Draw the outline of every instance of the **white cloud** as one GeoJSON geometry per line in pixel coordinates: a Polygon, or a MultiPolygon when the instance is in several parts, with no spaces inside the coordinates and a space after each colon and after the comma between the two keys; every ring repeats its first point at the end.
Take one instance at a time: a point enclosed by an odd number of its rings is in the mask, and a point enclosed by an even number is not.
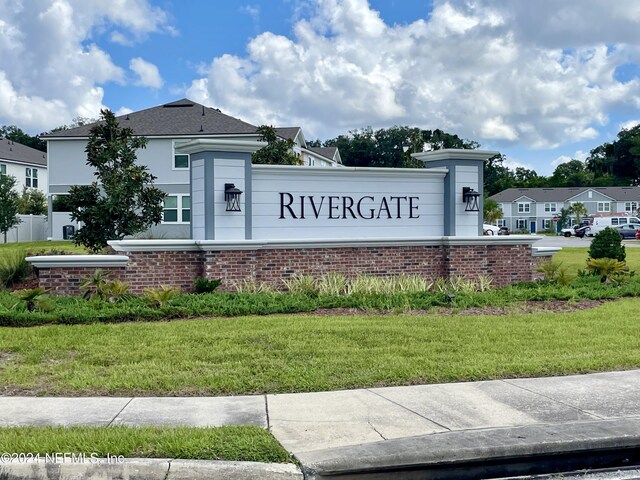
{"type": "Polygon", "coordinates": [[[636,78],[624,83],[615,80],[615,69],[626,63],[640,62],[640,38],[636,35],[640,14],[640,4],[632,0],[613,2],[590,0],[558,3],[550,0],[527,2],[436,0],[431,16],[403,25],[388,26],[365,0],[319,0],[313,10],[294,24],[292,38],[265,32],[250,40],[246,56],[225,55],[212,59],[208,74],[194,80],[187,94],[254,123],[299,124],[312,137],[328,138],[353,128],[405,124],[441,128],[478,141],[488,141],[499,147],[520,143],[532,148],[550,148],[596,137],[615,107],[623,104],[640,107],[640,80],[636,78]]]}
{"type": "Polygon", "coordinates": [[[640,124],[640,120],[636,119],[634,120],[630,120],[619,124],[619,130],[629,130],[640,124]]]}
{"type": "Polygon", "coordinates": [[[26,0],[20,1],[0,0],[0,119],[0,123],[18,125],[25,130],[37,133],[67,123],[76,116],[95,117],[103,106],[104,91],[102,86],[111,82],[125,83],[125,71],[113,61],[110,55],[92,41],[95,35],[104,33],[115,42],[123,43],[139,41],[151,32],[162,31],[174,33],[168,25],[165,12],[149,4],[147,0],[112,0],[105,2],[78,0],[26,0]]]}
{"type": "Polygon", "coordinates": [[[573,160],[578,160],[584,162],[588,156],[590,154],[581,150],[577,150],[572,156],[564,155],[559,156],[550,163],[555,168],[561,164],[569,162],[573,160]]]}
{"type": "Polygon", "coordinates": [[[123,106],[119,108],[115,113],[116,116],[120,116],[128,114],[133,112],[134,110],[124,106],[123,106]]]}
{"type": "Polygon", "coordinates": [[[139,57],[137,57],[130,60],[129,68],[138,76],[135,82],[136,85],[158,89],[162,87],[164,83],[157,67],[157,66],[152,63],[146,61],[139,57]]]}

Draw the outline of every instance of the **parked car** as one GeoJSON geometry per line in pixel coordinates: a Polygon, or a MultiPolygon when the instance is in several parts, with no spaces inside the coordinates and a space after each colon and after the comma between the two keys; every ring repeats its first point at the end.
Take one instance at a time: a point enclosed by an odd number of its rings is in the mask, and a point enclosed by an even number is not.
{"type": "Polygon", "coordinates": [[[619,232],[622,239],[634,239],[638,238],[637,236],[640,231],[640,225],[635,223],[631,223],[629,224],[625,224],[616,226],[612,228],[619,232]]]}
{"type": "Polygon", "coordinates": [[[499,233],[500,227],[499,227],[492,225],[487,224],[483,224],[483,234],[491,236],[492,235],[498,235],[499,233]]]}
{"type": "Polygon", "coordinates": [[[590,232],[592,226],[588,225],[579,224],[569,228],[565,228],[561,230],[561,234],[566,237],[575,236],[579,238],[582,238],[590,232]]]}
{"type": "Polygon", "coordinates": [[[486,235],[492,236],[493,235],[510,235],[509,228],[505,226],[499,227],[492,225],[487,224],[483,224],[483,234],[486,235]]]}

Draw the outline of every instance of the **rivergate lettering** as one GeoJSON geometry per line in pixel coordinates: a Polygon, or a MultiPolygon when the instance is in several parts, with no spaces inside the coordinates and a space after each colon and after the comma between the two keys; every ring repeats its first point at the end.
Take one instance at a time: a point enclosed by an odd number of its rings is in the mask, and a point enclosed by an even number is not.
{"type": "Polygon", "coordinates": [[[398,219],[405,218],[416,219],[420,217],[418,209],[419,196],[386,196],[378,197],[366,195],[356,199],[350,196],[326,195],[319,196],[309,195],[301,195],[296,198],[289,192],[280,192],[280,219],[290,218],[297,219],[315,218],[342,219],[352,218],[357,219],[398,219]]]}

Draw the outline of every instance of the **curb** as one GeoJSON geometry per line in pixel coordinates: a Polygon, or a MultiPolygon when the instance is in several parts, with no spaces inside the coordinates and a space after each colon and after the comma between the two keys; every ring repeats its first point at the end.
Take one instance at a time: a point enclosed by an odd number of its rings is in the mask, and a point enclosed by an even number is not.
{"type": "Polygon", "coordinates": [[[380,478],[438,480],[446,479],[467,480],[481,478],[492,478],[569,471],[588,468],[606,468],[640,464],[640,418],[588,421],[559,424],[541,424],[519,427],[455,431],[409,437],[366,444],[307,452],[296,455],[307,480],[316,480],[333,478],[348,479],[376,479],[380,478]]]}
{"type": "Polygon", "coordinates": [[[86,460],[73,464],[70,460],[60,463],[30,460],[23,463],[0,463],[0,480],[144,480],[193,480],[205,478],[215,480],[231,479],[238,480],[303,480],[303,474],[295,464],[283,464],[252,462],[240,462],[197,460],[127,458],[119,464],[104,458],[86,460]]]}

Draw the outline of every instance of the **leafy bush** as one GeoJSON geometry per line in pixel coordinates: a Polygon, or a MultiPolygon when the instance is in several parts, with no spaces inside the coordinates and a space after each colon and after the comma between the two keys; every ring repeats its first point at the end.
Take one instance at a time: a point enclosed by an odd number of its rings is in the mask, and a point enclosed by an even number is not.
{"type": "Polygon", "coordinates": [[[330,272],[324,275],[323,275],[318,284],[319,292],[322,295],[345,295],[349,293],[349,282],[344,274],[336,272],[330,272]]]}
{"type": "Polygon", "coordinates": [[[210,293],[214,292],[221,284],[221,279],[210,280],[202,277],[198,277],[194,282],[194,289],[195,293],[199,294],[210,293]]]}
{"type": "Polygon", "coordinates": [[[291,278],[283,279],[284,286],[290,293],[300,293],[308,295],[316,295],[319,291],[318,283],[314,277],[310,275],[295,274],[291,278]]]}
{"type": "Polygon", "coordinates": [[[588,253],[589,257],[593,259],[606,258],[615,259],[619,261],[624,261],[626,257],[625,247],[622,244],[622,240],[620,234],[614,228],[607,227],[595,235],[595,236],[591,243],[588,253]]]}
{"type": "Polygon", "coordinates": [[[562,262],[551,261],[543,263],[536,268],[536,271],[543,273],[543,281],[550,283],[561,285],[568,285],[575,279],[575,275],[568,272],[567,268],[562,265],[562,262]]]}
{"type": "Polygon", "coordinates": [[[31,265],[26,260],[25,252],[20,250],[9,250],[8,252],[4,252],[0,258],[0,284],[6,288],[10,287],[23,281],[31,274],[32,270],[31,265]]]}
{"type": "Polygon", "coordinates": [[[165,285],[161,285],[160,287],[153,289],[145,289],[147,299],[152,306],[158,307],[162,307],[167,305],[181,292],[177,287],[165,285]]]}
{"type": "Polygon", "coordinates": [[[20,304],[24,302],[27,311],[31,312],[36,311],[49,312],[53,310],[53,304],[49,298],[45,296],[46,290],[41,287],[39,287],[32,289],[17,290],[11,294],[18,299],[18,302],[13,305],[12,308],[17,308],[20,304]]]}
{"type": "Polygon", "coordinates": [[[620,283],[623,277],[628,271],[625,261],[620,261],[613,258],[589,258],[587,262],[587,270],[595,275],[600,276],[601,282],[614,281],[614,283],[620,283]]]}

